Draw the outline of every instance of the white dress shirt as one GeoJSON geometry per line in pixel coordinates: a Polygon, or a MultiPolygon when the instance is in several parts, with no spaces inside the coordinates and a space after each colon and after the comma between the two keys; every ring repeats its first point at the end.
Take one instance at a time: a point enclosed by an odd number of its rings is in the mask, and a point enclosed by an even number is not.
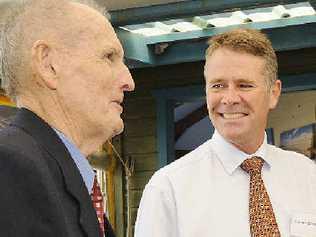
{"type": "Polygon", "coordinates": [[[274,146],[268,145],[265,138],[264,142],[255,154],[249,155],[242,152],[226,141],[215,131],[212,139],[206,142],[196,149],[188,154],[156,172],[145,187],[138,211],[135,229],[135,237],[203,237],[207,236],[216,237],[250,237],[248,206],[249,202],[249,175],[239,167],[245,159],[255,155],[262,157],[265,161],[262,172],[262,176],[271,201],[279,228],[282,237],[291,237],[295,232],[295,236],[316,237],[316,166],[314,162],[301,154],[280,149],[274,146]]]}

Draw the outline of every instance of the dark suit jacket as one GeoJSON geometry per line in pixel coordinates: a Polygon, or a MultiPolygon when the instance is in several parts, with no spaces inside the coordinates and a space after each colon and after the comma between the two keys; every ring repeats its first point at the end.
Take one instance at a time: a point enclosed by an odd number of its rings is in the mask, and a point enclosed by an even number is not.
{"type": "MultiPolygon", "coordinates": [[[[81,176],[73,160],[62,142],[52,128],[40,118],[33,113],[26,109],[20,109],[10,126],[0,130],[0,187],[1,191],[0,198],[0,237],[44,237],[99,237],[99,228],[96,213],[94,209],[88,192],[81,176]]],[[[108,222],[106,237],[110,237],[114,236],[113,232],[108,222]]]]}

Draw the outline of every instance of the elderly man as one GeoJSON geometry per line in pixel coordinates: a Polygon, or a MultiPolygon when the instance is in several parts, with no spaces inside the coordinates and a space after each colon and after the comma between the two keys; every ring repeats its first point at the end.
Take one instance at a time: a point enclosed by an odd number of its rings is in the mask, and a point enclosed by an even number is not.
{"type": "Polygon", "coordinates": [[[190,153],[154,174],[152,178],[145,188],[138,212],[135,231],[135,237],[192,237],[203,236],[222,237],[241,236],[264,237],[315,236],[316,230],[316,168],[313,162],[301,154],[283,150],[268,144],[265,132],[268,114],[277,104],[281,89],[281,83],[277,78],[277,59],[270,42],[263,34],[255,30],[239,29],[216,36],[210,40],[210,45],[206,55],[205,73],[207,106],[210,118],[215,128],[215,132],[212,138],[190,153]]]}
{"type": "Polygon", "coordinates": [[[0,132],[0,184],[2,192],[0,196],[0,237],[13,236],[45,237],[114,236],[102,210],[103,200],[93,171],[85,157],[98,149],[102,143],[122,131],[123,123],[121,117],[124,92],[134,90],[134,83],[129,71],[123,62],[123,49],[109,21],[97,10],[82,4],[64,0],[30,0],[17,7],[6,25],[2,45],[2,76],[8,93],[20,109],[11,125],[0,132]]]}

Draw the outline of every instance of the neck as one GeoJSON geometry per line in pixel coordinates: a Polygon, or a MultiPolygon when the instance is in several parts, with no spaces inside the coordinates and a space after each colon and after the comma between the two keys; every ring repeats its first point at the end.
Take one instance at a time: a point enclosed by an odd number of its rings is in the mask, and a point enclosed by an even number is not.
{"type": "Polygon", "coordinates": [[[95,129],[93,130],[90,126],[82,124],[77,117],[71,115],[62,105],[58,100],[54,99],[56,97],[49,97],[49,96],[38,98],[29,97],[25,97],[21,96],[17,102],[18,106],[26,108],[30,110],[35,113],[45,121],[52,127],[56,129],[61,132],[76,145],[83,155],[87,156],[98,150],[98,149],[105,141],[104,134],[100,134],[100,132],[95,129]]]}
{"type": "Polygon", "coordinates": [[[249,141],[237,141],[239,142],[232,141],[228,141],[240,150],[245,153],[251,155],[249,154],[254,154],[260,147],[263,144],[264,140],[264,133],[263,135],[258,137],[257,139],[253,139],[249,141]]]}

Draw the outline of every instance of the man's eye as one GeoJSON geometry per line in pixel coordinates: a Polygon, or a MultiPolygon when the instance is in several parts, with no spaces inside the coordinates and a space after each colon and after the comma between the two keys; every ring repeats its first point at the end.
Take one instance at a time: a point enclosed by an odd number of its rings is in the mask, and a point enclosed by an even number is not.
{"type": "Polygon", "coordinates": [[[108,52],[110,53],[105,53],[103,57],[105,60],[111,60],[109,61],[113,62],[115,58],[115,56],[114,52],[108,52]]]}
{"type": "Polygon", "coordinates": [[[251,88],[254,86],[252,84],[242,83],[244,84],[240,84],[239,87],[242,88],[251,88]]]}
{"type": "Polygon", "coordinates": [[[223,88],[224,86],[224,85],[220,83],[215,83],[217,84],[211,84],[211,86],[209,87],[216,89],[223,88]]]}

